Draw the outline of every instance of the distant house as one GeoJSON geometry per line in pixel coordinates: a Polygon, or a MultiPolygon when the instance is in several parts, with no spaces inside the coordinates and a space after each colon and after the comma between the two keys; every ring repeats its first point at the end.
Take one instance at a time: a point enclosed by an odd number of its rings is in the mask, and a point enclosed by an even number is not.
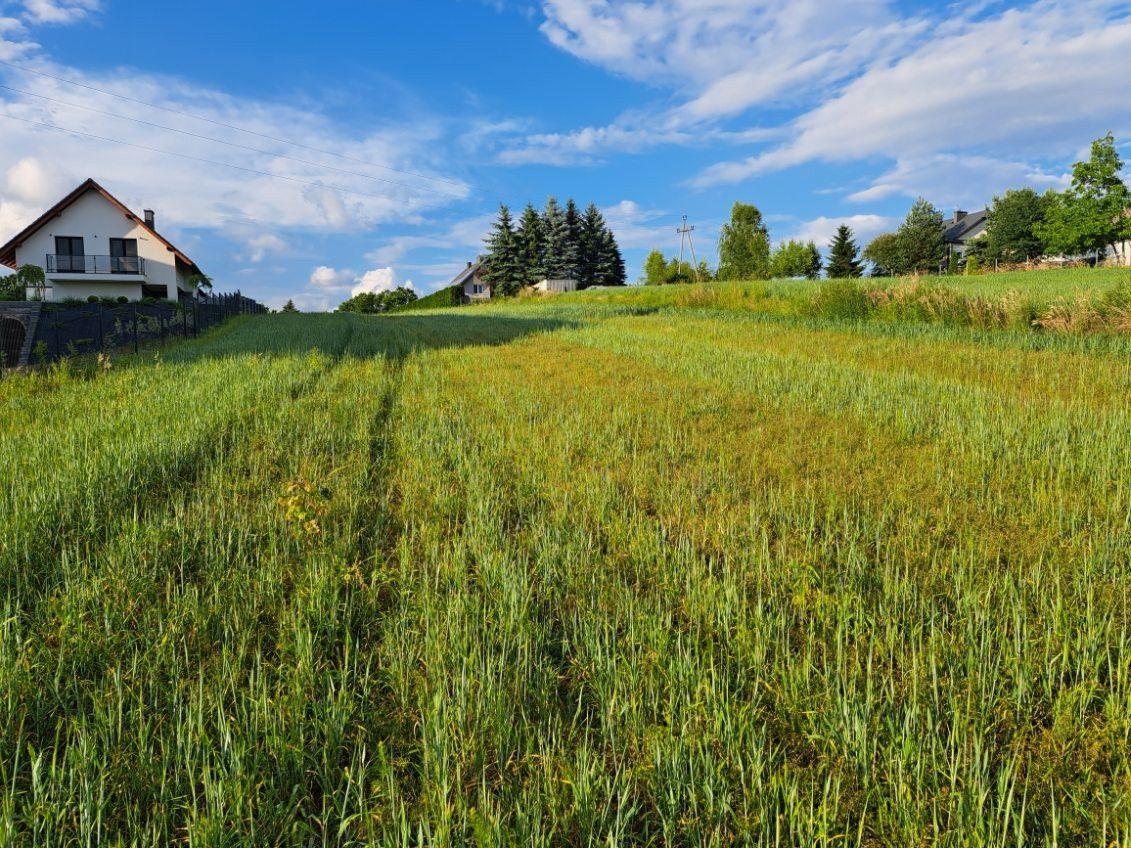
{"type": "Polygon", "coordinates": [[[570,279],[562,279],[554,280],[544,279],[533,286],[534,290],[545,293],[560,293],[576,291],[578,287],[577,281],[570,279]]]}
{"type": "Polygon", "coordinates": [[[988,209],[984,209],[979,211],[971,213],[961,210],[956,210],[953,217],[949,220],[944,222],[944,239],[947,249],[947,257],[953,256],[960,258],[965,255],[973,240],[983,236],[986,230],[988,209]]]}
{"type": "Polygon", "coordinates": [[[30,264],[43,268],[46,278],[45,292],[27,291],[29,300],[41,294],[46,301],[60,301],[72,298],[87,300],[90,296],[139,299],[151,297],[173,300],[195,296],[195,287],[190,278],[202,272],[190,258],[156,231],[154,212],[146,209],[143,217],[139,217],[92,179],[88,179],[0,248],[0,263],[14,269],[30,264]]]}
{"type": "Polygon", "coordinates": [[[466,267],[452,280],[451,286],[462,288],[462,302],[467,303],[490,300],[492,296],[492,285],[483,278],[485,268],[484,257],[480,257],[474,262],[468,262],[466,267]]]}

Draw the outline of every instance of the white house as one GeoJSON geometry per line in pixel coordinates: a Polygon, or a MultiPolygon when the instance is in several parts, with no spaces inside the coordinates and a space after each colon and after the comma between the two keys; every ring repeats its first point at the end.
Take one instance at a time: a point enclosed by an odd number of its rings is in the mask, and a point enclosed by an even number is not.
{"type": "MultiPolygon", "coordinates": [[[[71,298],[86,300],[90,297],[126,297],[131,300],[152,297],[174,300],[195,296],[195,287],[189,278],[202,272],[195,263],[156,231],[153,211],[147,209],[141,219],[92,179],[88,179],[1,248],[0,263],[14,269],[30,264],[43,268],[46,276],[45,301],[60,301],[71,298]]],[[[28,299],[37,297],[34,289],[28,289],[28,299]]]]}

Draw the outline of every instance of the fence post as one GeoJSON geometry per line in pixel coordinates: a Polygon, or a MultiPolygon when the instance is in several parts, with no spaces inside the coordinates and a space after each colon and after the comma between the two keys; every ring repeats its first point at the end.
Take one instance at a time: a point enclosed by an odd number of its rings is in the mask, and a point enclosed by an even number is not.
{"type": "Polygon", "coordinates": [[[138,308],[136,302],[133,306],[133,338],[135,355],[139,352],[139,338],[138,315],[138,308]]]}
{"type": "Polygon", "coordinates": [[[104,333],[103,320],[104,306],[98,303],[97,308],[99,336],[99,352],[104,352],[105,348],[104,333]]]}

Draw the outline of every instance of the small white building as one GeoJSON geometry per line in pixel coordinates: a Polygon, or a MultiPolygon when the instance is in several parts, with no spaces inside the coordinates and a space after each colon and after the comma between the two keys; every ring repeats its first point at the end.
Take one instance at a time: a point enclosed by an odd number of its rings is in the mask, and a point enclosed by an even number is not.
{"type": "Polygon", "coordinates": [[[570,279],[559,279],[555,280],[545,279],[533,286],[534,290],[544,293],[557,293],[572,292],[577,290],[577,281],[570,279]]]}
{"type": "MultiPolygon", "coordinates": [[[[88,179],[1,248],[0,263],[14,269],[30,264],[42,267],[47,278],[43,299],[56,302],[72,298],[85,300],[91,297],[126,297],[132,300],[153,297],[174,300],[195,296],[195,287],[189,278],[202,272],[195,263],[156,231],[153,211],[147,210],[140,218],[92,179],[88,179]]],[[[34,299],[38,293],[32,289],[27,292],[28,299],[34,299]]]]}

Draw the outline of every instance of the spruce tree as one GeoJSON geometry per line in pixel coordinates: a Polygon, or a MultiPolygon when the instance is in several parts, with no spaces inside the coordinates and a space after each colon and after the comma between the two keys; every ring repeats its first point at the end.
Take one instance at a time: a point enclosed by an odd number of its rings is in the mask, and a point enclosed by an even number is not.
{"type": "Polygon", "coordinates": [[[285,305],[282,307],[281,312],[286,313],[295,313],[299,312],[292,299],[288,299],[285,305]]]}
{"type": "Polygon", "coordinates": [[[587,208],[581,222],[580,246],[578,262],[578,286],[582,289],[597,285],[607,285],[605,281],[612,277],[612,269],[609,263],[607,240],[607,224],[595,204],[591,203],[587,208]]]}
{"type": "Polygon", "coordinates": [[[581,271],[581,259],[583,248],[583,218],[573,198],[569,198],[565,210],[566,229],[567,235],[564,260],[565,272],[563,279],[579,280],[581,271]]]}
{"type": "Polygon", "coordinates": [[[597,284],[607,286],[623,286],[627,284],[627,273],[624,259],[612,230],[606,225],[603,232],[599,280],[597,284]]]}
{"type": "Polygon", "coordinates": [[[805,276],[809,279],[815,279],[819,278],[822,268],[822,258],[820,252],[813,241],[809,241],[805,246],[809,256],[809,261],[805,276]]]}
{"type": "Polygon", "coordinates": [[[542,218],[533,205],[528,203],[522,215],[516,232],[526,285],[534,285],[545,277],[543,268],[545,245],[544,227],[542,218]]]}
{"type": "Polygon", "coordinates": [[[576,256],[570,243],[569,227],[565,212],[554,197],[550,197],[542,217],[545,240],[545,250],[543,260],[543,270],[547,279],[566,279],[570,270],[576,266],[576,256]]]}
{"type": "Polygon", "coordinates": [[[506,297],[516,295],[525,283],[525,274],[518,241],[509,209],[504,203],[500,208],[499,217],[487,240],[488,254],[486,258],[484,278],[492,285],[493,294],[506,297]]]}
{"type": "Polygon", "coordinates": [[[863,267],[860,261],[858,248],[853,238],[853,234],[849,226],[842,224],[838,228],[830,247],[829,261],[826,269],[828,278],[857,278],[862,275],[863,267]]]}

